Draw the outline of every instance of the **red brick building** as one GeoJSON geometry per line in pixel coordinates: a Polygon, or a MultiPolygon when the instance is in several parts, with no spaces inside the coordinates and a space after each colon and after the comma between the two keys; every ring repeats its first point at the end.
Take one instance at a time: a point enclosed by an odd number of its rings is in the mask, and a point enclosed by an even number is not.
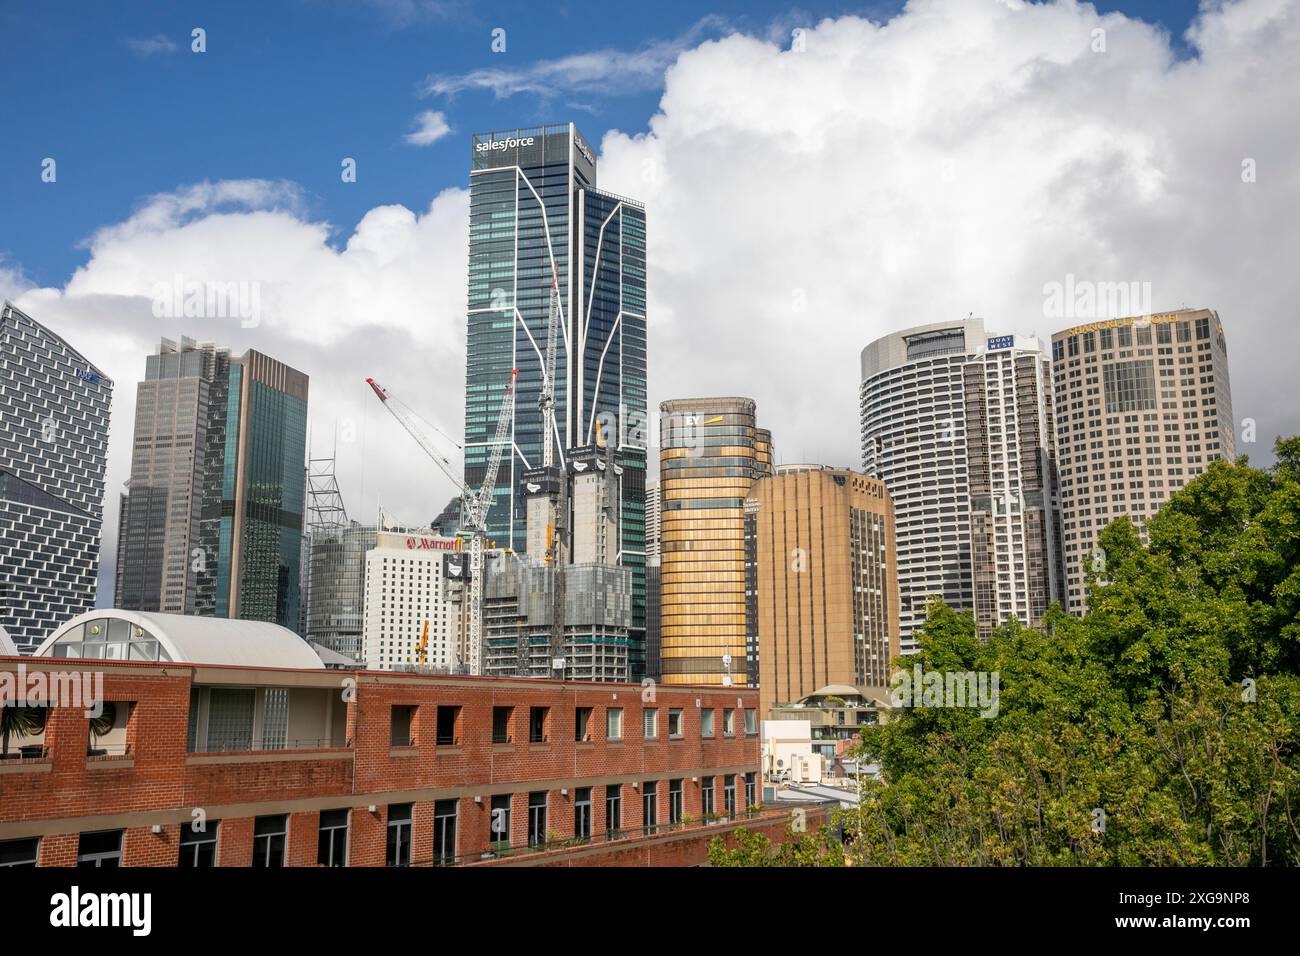
{"type": "Polygon", "coordinates": [[[186,864],[306,866],[412,864],[672,865],[704,862],[708,839],[744,824],[780,840],[789,817],[785,811],[748,811],[760,798],[757,692],[735,688],[655,687],[338,670],[249,667],[145,660],[89,660],[75,656],[0,657],[0,681],[57,684],[73,675],[101,675],[105,714],[93,723],[81,701],[54,700],[24,732],[11,734],[0,768],[0,864],[163,866],[186,864]]]}

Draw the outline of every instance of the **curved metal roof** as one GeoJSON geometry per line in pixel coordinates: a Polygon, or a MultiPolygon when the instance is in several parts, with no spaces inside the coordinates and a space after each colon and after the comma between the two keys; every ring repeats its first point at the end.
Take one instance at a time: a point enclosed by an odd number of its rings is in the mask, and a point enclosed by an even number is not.
{"type": "Polygon", "coordinates": [[[308,643],[291,631],[273,623],[166,613],[133,611],[105,608],[83,613],[66,622],[47,638],[33,654],[39,657],[52,657],[52,648],[59,639],[90,620],[121,619],[142,627],[155,637],[172,662],[254,667],[305,669],[324,669],[321,659],[308,643]]]}

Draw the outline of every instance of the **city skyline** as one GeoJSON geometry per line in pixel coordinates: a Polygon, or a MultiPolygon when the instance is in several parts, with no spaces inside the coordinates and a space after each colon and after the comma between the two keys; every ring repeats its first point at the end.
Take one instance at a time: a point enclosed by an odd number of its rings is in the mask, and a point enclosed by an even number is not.
{"type": "MultiPolygon", "coordinates": [[[[1289,206],[1291,184],[1275,175],[1287,147],[1268,133],[1283,121],[1232,125],[1212,155],[1189,144],[1185,109],[1139,118],[1124,102],[1135,84],[1184,104],[1196,89],[1203,109],[1216,108],[1226,37],[1262,54],[1244,95],[1290,83],[1290,67],[1266,55],[1265,32],[1282,26],[1261,12],[1261,26],[1227,34],[1223,14],[1207,11],[1194,37],[1166,36],[1132,16],[1107,18],[1108,52],[1069,52],[1041,37],[1088,36],[1103,21],[1088,10],[1049,6],[977,13],[952,5],[969,34],[1025,52],[1003,64],[974,61],[954,35],[907,12],[874,26],[846,16],[810,27],[798,54],[787,29],[778,38],[744,22],[718,27],[726,42],[683,41],[661,62],[673,65],[671,95],[661,95],[667,66],[654,65],[647,92],[596,118],[524,95],[403,102],[393,135],[400,141],[411,111],[443,111],[453,131],[425,147],[397,145],[403,163],[425,164],[420,202],[386,185],[374,158],[349,146],[292,163],[205,164],[197,180],[180,171],[120,182],[114,209],[85,203],[81,226],[62,218],[90,183],[82,164],[62,162],[57,183],[40,182],[42,150],[5,185],[49,210],[42,223],[65,222],[57,241],[73,252],[60,278],[38,264],[19,277],[40,233],[14,233],[1,243],[9,297],[91,355],[117,380],[132,382],[139,356],[162,336],[186,335],[296,358],[303,372],[338,385],[312,405],[314,445],[339,430],[339,479],[350,510],[369,521],[378,502],[403,505],[402,524],[427,524],[453,491],[410,461],[362,383],[373,374],[449,433],[463,420],[464,260],[468,212],[463,155],[468,132],[579,117],[600,163],[602,188],[643,199],[654,212],[649,224],[650,404],[679,393],[749,394],[762,403],[772,430],[794,436],[778,446],[782,459],[856,465],[855,409],[843,400],[853,352],[897,327],[978,313],[1005,330],[1046,336],[1094,316],[1051,316],[1047,286],[1150,282],[1152,311],[1205,303],[1233,325],[1233,362],[1241,364],[1233,409],[1254,424],[1255,441],[1238,448],[1266,463],[1273,436],[1299,430],[1285,387],[1293,327],[1286,323],[1294,238],[1276,212],[1289,206]],[[891,55],[960,68],[973,95],[988,93],[989,131],[1011,120],[1022,106],[993,95],[1036,55],[1055,63],[1068,100],[1059,139],[1004,138],[993,155],[985,135],[963,127],[943,150],[926,146],[948,91],[942,84],[897,86],[917,107],[901,118],[878,98],[793,110],[762,77],[786,69],[796,90],[816,75],[843,89],[892,88],[893,77],[872,70],[891,55]],[[172,286],[184,281],[261,282],[260,317],[155,315],[154,286],[172,286]],[[1106,117],[1117,133],[1105,142],[1163,142],[1168,148],[1111,149],[1077,174],[1073,165],[1106,117]],[[1197,195],[1214,230],[1175,228],[1155,208],[1190,210],[1185,195],[1197,195]],[[769,209],[744,197],[779,196],[781,242],[771,242],[769,209]],[[744,314],[748,332],[733,348],[719,349],[727,320],[744,314]],[[355,186],[369,197],[363,207],[340,213],[336,201],[355,186]],[[952,222],[977,222],[993,231],[975,241],[953,232],[952,222]],[[357,184],[338,180],[339,162],[350,154],[359,160],[357,184]],[[1209,234],[1238,236],[1234,257],[1226,257],[1209,234]],[[733,175],[739,149],[759,160],[733,175]],[[744,263],[745,279],[732,282],[726,264],[744,263]],[[1242,180],[1245,158],[1257,163],[1256,181],[1242,180]],[[1082,89],[1095,92],[1095,108],[1077,105],[1082,89]],[[742,79],[708,88],[719,74],[742,79]],[[899,46],[909,24],[916,44],[899,46]],[[882,123],[891,137],[867,136],[882,123]]],[[[194,54],[138,59],[124,43],[107,52],[138,78],[188,74],[194,54]]],[[[115,493],[128,476],[123,427],[134,415],[125,389],[115,407],[107,484],[115,493]]],[[[512,35],[510,52],[494,61],[485,35],[480,60],[523,71],[547,59],[512,35]]],[[[1050,115],[1058,94],[1034,82],[1025,95],[1050,115]]],[[[114,534],[116,510],[108,507],[105,531],[114,534]]]]}

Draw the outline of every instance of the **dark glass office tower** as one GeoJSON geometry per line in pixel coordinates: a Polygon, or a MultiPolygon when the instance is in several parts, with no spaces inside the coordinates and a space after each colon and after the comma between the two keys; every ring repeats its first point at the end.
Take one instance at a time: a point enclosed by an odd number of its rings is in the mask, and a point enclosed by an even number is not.
{"type": "Polygon", "coordinates": [[[252,349],[230,365],[227,404],[216,587],[216,616],[273,622],[294,630],[300,626],[300,573],[306,486],[305,460],[308,376],[252,349]]]}
{"type": "Polygon", "coordinates": [[[0,304],[0,629],[7,631],[20,652],[30,653],[57,625],[94,607],[99,558],[109,414],[113,383],[69,343],[5,301],[0,304]]]}
{"type": "Polygon", "coordinates": [[[631,667],[634,676],[643,673],[645,612],[646,286],[645,210],[639,202],[597,190],[595,153],[573,124],[475,134],[472,143],[467,370],[465,419],[466,483],[476,488],[482,481],[501,402],[512,368],[519,371],[510,453],[503,459],[489,522],[489,536],[500,545],[526,551],[525,472],[542,464],[543,434],[539,407],[552,275],[558,279],[563,324],[557,361],[555,445],[566,462],[568,449],[597,445],[598,438],[622,453],[618,563],[633,570],[633,619],[631,667]]]}

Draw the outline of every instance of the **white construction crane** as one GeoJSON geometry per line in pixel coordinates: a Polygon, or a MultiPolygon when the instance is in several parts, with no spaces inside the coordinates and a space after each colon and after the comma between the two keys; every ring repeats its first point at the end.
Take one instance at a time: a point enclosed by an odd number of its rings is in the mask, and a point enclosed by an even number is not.
{"type": "MultiPolygon", "coordinates": [[[[554,505],[554,525],[546,557],[553,569],[554,579],[549,640],[552,673],[561,679],[565,678],[564,655],[565,651],[564,618],[566,598],[565,579],[565,565],[567,561],[568,485],[567,469],[562,463],[559,469],[558,498],[554,505]]],[[[562,324],[561,307],[557,275],[553,266],[553,274],[547,330],[547,347],[544,366],[544,374],[539,404],[545,436],[543,450],[543,468],[550,470],[555,467],[555,459],[553,438],[558,431],[555,415],[555,376],[557,361],[559,328],[562,324]]]]}
{"type": "Polygon", "coordinates": [[[487,532],[487,518],[492,503],[501,460],[507,443],[506,438],[513,416],[515,388],[518,371],[513,369],[502,403],[488,458],[487,467],[481,487],[475,493],[454,471],[449,460],[440,453],[425,429],[430,426],[413,411],[370,377],[366,381],[383,404],[457,488],[462,499],[462,534],[468,534],[470,541],[469,633],[468,637],[472,671],[482,651],[482,603],[485,541],[487,532]]]}

